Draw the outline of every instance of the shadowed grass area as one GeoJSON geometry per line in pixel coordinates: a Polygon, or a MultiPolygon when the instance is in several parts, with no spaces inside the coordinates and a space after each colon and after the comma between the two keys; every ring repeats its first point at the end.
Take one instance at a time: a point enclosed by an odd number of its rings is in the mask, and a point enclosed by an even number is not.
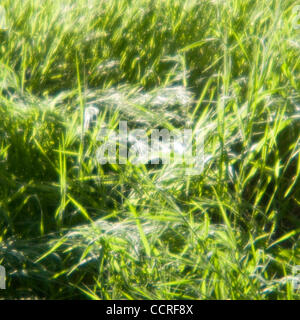
{"type": "Polygon", "coordinates": [[[3,0],[0,16],[0,264],[7,269],[7,289],[0,292],[3,298],[87,299],[299,299],[300,167],[300,80],[300,29],[295,29],[297,0],[235,0],[223,1],[177,0],[155,1],[146,0],[80,1],[21,1],[3,0]],[[130,129],[174,129],[188,128],[204,137],[205,158],[203,171],[197,175],[187,175],[184,167],[173,164],[99,164],[97,157],[99,130],[104,127],[117,131],[120,121],[127,121],[130,129]],[[97,119],[87,128],[87,107],[97,110],[97,119]]]}

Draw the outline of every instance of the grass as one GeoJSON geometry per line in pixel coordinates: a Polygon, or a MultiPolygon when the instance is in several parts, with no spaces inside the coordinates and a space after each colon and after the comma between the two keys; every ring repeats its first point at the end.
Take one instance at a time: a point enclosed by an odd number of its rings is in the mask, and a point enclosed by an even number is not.
{"type": "Polygon", "coordinates": [[[165,0],[61,1],[3,0],[0,36],[0,262],[7,270],[7,289],[0,292],[4,299],[299,299],[300,232],[300,115],[300,58],[300,30],[294,28],[296,0],[230,0],[226,1],[190,0],[165,0]],[[153,165],[111,164],[100,165],[96,160],[97,132],[104,125],[114,129],[125,119],[130,128],[190,128],[204,135],[206,159],[203,172],[195,176],[185,175],[185,171],[173,164],[153,165]],[[100,111],[95,124],[85,131],[85,109],[92,105],[100,111]]]}

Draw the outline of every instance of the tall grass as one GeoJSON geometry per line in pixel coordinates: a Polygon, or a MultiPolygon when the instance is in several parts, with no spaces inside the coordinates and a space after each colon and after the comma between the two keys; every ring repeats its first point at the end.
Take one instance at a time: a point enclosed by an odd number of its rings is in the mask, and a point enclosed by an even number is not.
{"type": "Polygon", "coordinates": [[[0,263],[7,269],[7,289],[0,292],[4,298],[90,299],[298,299],[300,254],[299,242],[300,220],[299,92],[300,88],[300,30],[294,28],[296,0],[230,0],[226,1],[190,0],[165,0],[61,1],[3,0],[1,4],[5,10],[5,22],[0,31],[0,263]],[[120,120],[126,120],[131,128],[190,128],[205,135],[205,161],[203,173],[195,176],[185,175],[185,171],[173,164],[151,165],[115,164],[100,165],[96,160],[97,134],[101,127],[117,128],[120,120]],[[91,105],[99,110],[97,121],[85,131],[85,111],[91,105]]]}

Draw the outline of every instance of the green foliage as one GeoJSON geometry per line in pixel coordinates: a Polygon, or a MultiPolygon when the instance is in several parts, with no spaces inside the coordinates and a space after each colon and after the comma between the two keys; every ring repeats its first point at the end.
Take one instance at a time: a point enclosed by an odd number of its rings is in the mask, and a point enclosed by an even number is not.
{"type": "Polygon", "coordinates": [[[300,30],[293,28],[295,0],[231,0],[227,1],[173,0],[159,1],[141,0],[83,1],[3,0],[0,21],[0,262],[7,269],[7,289],[0,292],[4,298],[88,299],[300,299],[299,280],[300,251],[299,242],[300,220],[300,106],[300,30]],[[131,128],[190,128],[204,133],[206,160],[203,173],[190,177],[174,164],[152,165],[114,164],[99,165],[96,160],[97,132],[102,127],[117,128],[120,120],[127,120],[131,128]],[[95,126],[84,132],[84,111],[90,105],[100,110],[95,126]]]}

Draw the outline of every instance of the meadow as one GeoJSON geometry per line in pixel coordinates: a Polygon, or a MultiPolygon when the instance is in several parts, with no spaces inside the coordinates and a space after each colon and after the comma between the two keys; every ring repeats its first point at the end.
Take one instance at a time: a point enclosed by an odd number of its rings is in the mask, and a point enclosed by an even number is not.
{"type": "Polygon", "coordinates": [[[298,0],[110,0],[50,0],[2,0],[0,14],[0,263],[6,269],[6,290],[0,290],[0,299],[289,299],[300,299],[300,28],[298,0]],[[98,163],[96,154],[99,144],[97,134],[102,127],[116,129],[121,121],[126,121],[131,129],[177,129],[189,128],[204,135],[205,160],[202,173],[186,176],[184,168],[169,164],[98,163]],[[86,111],[90,107],[96,108],[99,114],[87,130],[86,111]]]}

